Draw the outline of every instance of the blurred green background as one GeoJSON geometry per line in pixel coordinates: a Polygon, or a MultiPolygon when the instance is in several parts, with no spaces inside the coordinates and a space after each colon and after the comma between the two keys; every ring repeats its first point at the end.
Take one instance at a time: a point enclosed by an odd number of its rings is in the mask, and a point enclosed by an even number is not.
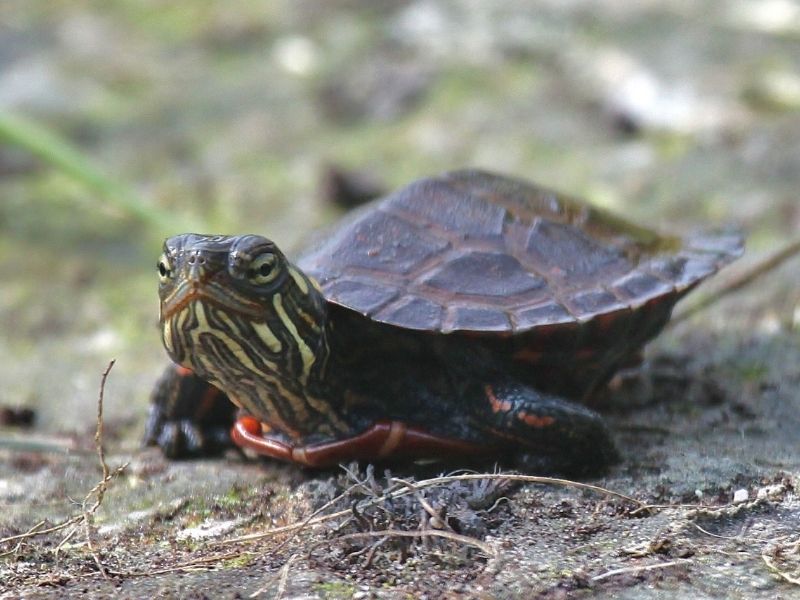
{"type": "MultiPolygon", "coordinates": [[[[324,200],[319,183],[327,165],[363,170],[388,188],[446,169],[476,166],[513,174],[589,199],[644,224],[681,233],[702,225],[742,227],[749,237],[748,261],[782,244],[800,224],[800,6],[788,0],[723,2],[521,1],[308,1],[2,0],[0,10],[0,405],[34,407],[39,431],[81,435],[93,429],[98,376],[112,356],[119,359],[107,391],[106,419],[123,444],[135,445],[150,389],[165,360],[158,336],[155,264],[163,236],[191,229],[217,233],[260,232],[291,250],[310,230],[334,218],[339,210],[324,200]]],[[[790,267],[705,319],[707,326],[789,331],[797,327],[797,279],[790,267]]]]}

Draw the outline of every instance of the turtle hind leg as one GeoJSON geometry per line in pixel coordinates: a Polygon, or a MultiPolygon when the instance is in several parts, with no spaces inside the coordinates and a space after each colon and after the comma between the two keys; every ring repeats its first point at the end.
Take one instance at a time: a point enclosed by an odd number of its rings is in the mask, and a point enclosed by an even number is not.
{"type": "Polygon", "coordinates": [[[158,445],[167,458],[186,458],[215,455],[233,446],[230,436],[230,430],[235,419],[236,409],[225,394],[187,369],[173,364],[168,366],[153,390],[144,434],[143,445],[150,446],[158,445]]]}
{"type": "Polygon", "coordinates": [[[493,437],[495,442],[513,451],[516,465],[528,472],[579,475],[597,474],[619,459],[607,425],[599,414],[584,406],[512,381],[482,384],[474,393],[479,396],[473,415],[478,427],[493,437]]]}

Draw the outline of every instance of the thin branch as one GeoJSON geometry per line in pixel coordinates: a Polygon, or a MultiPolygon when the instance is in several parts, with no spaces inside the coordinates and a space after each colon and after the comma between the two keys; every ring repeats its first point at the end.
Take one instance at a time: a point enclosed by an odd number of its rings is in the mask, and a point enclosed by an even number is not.
{"type": "Polygon", "coordinates": [[[800,238],[791,241],[785,246],[770,256],[746,270],[694,304],[673,317],[667,326],[672,326],[683,321],[710,306],[726,296],[745,287],[763,275],[773,271],[785,262],[800,253],[800,238]]]}
{"type": "MultiPolygon", "coordinates": [[[[299,556],[297,553],[291,555],[284,565],[281,568],[278,582],[274,596],[273,595],[274,600],[280,600],[286,590],[289,572],[292,565],[299,556]]],[[[264,593],[273,586],[270,583],[252,593],[249,597],[251,598],[255,598],[264,593]]]]}
{"type": "Polygon", "coordinates": [[[794,585],[800,586],[800,578],[794,575],[791,575],[778,567],[770,553],[775,555],[796,554],[800,551],[800,538],[788,544],[778,544],[773,547],[771,551],[765,550],[761,553],[761,557],[768,569],[785,581],[794,585]]]}
{"type": "Polygon", "coordinates": [[[762,552],[761,557],[763,561],[771,572],[775,573],[779,577],[785,581],[796,586],[800,586],[800,578],[792,575],[782,570],[776,565],[774,561],[766,552],[762,552]]]}
{"type": "Polygon", "coordinates": [[[112,359],[102,374],[99,389],[97,407],[96,427],[94,442],[104,477],[86,497],[82,505],[83,511],[83,522],[87,546],[98,569],[104,579],[109,579],[108,572],[103,564],[93,540],[94,532],[92,527],[94,513],[101,504],[108,486],[110,475],[110,470],[106,462],[103,444],[104,423],[103,418],[104,398],[105,388],[108,376],[116,361],[112,359]],[[95,504],[87,510],[87,504],[93,492],[96,493],[95,504]]]}
{"type": "Polygon", "coordinates": [[[491,473],[493,474],[469,474],[450,476],[442,476],[421,481],[415,484],[417,488],[427,487],[459,481],[480,480],[506,480],[549,485],[555,485],[580,489],[594,492],[603,495],[612,496],[641,507],[646,505],[641,501],[626,495],[603,487],[565,479],[548,477],[513,474],[491,473]]]}
{"type": "Polygon", "coordinates": [[[56,555],[61,549],[75,534],[79,526],[84,525],[87,537],[86,543],[100,572],[104,577],[108,577],[108,572],[102,564],[101,560],[93,543],[91,527],[93,516],[102,503],[109,482],[121,474],[127,466],[127,462],[111,471],[106,462],[102,445],[103,431],[103,406],[105,386],[109,374],[116,361],[112,360],[102,374],[98,397],[97,423],[95,437],[96,451],[101,464],[103,475],[102,479],[87,493],[83,500],[81,513],[71,517],[54,526],[45,529],[41,528],[43,522],[38,523],[24,533],[6,537],[0,539],[0,544],[41,536],[71,528],[55,548],[56,555]],[[91,498],[95,498],[93,504],[88,506],[91,498]]]}
{"type": "MultiPolygon", "coordinates": [[[[337,541],[352,539],[378,538],[393,537],[423,538],[429,536],[444,538],[457,543],[474,546],[481,550],[488,557],[493,558],[497,556],[497,552],[489,545],[475,538],[443,530],[431,529],[423,531],[407,531],[401,530],[389,529],[384,530],[365,532],[360,532],[341,535],[333,539],[337,541]]],[[[330,542],[328,539],[315,544],[314,548],[330,542]]]]}
{"type": "Polygon", "coordinates": [[[607,578],[622,574],[632,574],[670,567],[681,565],[687,565],[692,563],[692,561],[686,560],[678,560],[669,562],[641,566],[637,566],[621,568],[611,570],[591,578],[591,581],[600,581],[607,578]]]}
{"type": "MultiPolygon", "coordinates": [[[[11,550],[1,553],[0,554],[0,558],[14,554],[18,552],[21,548],[25,537],[21,536],[20,535],[19,540],[15,546],[11,550]]],[[[29,534],[35,533],[44,525],[46,521],[40,521],[28,530],[29,534]]],[[[4,539],[9,540],[9,537],[4,539]]]]}
{"type": "Polygon", "coordinates": [[[256,553],[245,551],[237,551],[239,550],[222,554],[207,556],[160,569],[143,571],[128,572],[124,575],[132,577],[142,577],[165,574],[181,571],[188,571],[212,568],[215,563],[231,559],[237,559],[243,556],[252,556],[256,553]]]}
{"type": "MultiPolygon", "coordinates": [[[[111,177],[80,149],[54,131],[41,125],[37,122],[19,115],[3,112],[0,116],[0,141],[23,149],[105,199],[108,204],[122,210],[143,222],[161,229],[174,229],[179,221],[175,216],[164,210],[146,202],[125,184],[111,177]]],[[[182,229],[192,229],[192,224],[188,216],[184,216],[182,229]]]]}
{"type": "MultiPolygon", "coordinates": [[[[558,485],[585,490],[618,498],[642,507],[646,504],[629,496],[598,486],[564,479],[536,476],[496,473],[486,473],[484,474],[469,474],[444,476],[423,480],[414,484],[416,490],[459,481],[484,480],[506,480],[551,485],[558,485]]],[[[301,522],[272,529],[264,532],[247,535],[219,542],[225,544],[248,542],[285,533],[294,532],[312,526],[353,514],[351,509],[347,509],[314,518],[308,518],[301,522]]],[[[390,492],[361,504],[361,508],[367,508],[414,492],[414,488],[410,488],[404,487],[390,492]]],[[[404,480],[395,478],[394,482],[402,484],[404,480]]]]}

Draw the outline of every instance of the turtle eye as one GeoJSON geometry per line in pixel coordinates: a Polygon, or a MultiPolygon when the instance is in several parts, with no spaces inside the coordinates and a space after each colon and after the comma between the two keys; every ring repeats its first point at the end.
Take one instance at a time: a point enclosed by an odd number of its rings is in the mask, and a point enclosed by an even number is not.
{"type": "Polygon", "coordinates": [[[267,252],[256,257],[250,264],[246,271],[247,278],[253,285],[264,285],[273,281],[276,277],[278,273],[277,264],[277,259],[274,253],[267,252]]]}
{"type": "Polygon", "coordinates": [[[160,277],[160,281],[163,283],[171,279],[173,273],[172,266],[166,254],[162,254],[162,255],[157,264],[157,268],[160,277]]]}

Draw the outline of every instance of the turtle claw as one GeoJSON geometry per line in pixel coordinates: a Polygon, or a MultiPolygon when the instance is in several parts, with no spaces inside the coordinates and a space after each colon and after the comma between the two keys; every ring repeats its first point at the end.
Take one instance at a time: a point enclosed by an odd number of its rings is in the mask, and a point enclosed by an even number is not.
{"type": "Polygon", "coordinates": [[[216,425],[205,425],[199,424],[187,418],[183,419],[171,420],[164,418],[163,412],[156,405],[152,405],[147,422],[143,445],[148,446],[158,446],[167,458],[174,459],[205,457],[218,455],[233,446],[230,436],[229,428],[216,425]]]}
{"type": "Polygon", "coordinates": [[[165,456],[171,459],[192,458],[218,455],[233,446],[230,435],[230,429],[234,420],[235,408],[223,393],[182,367],[170,366],[156,385],[152,398],[146,423],[143,446],[159,446],[165,456]]]}

